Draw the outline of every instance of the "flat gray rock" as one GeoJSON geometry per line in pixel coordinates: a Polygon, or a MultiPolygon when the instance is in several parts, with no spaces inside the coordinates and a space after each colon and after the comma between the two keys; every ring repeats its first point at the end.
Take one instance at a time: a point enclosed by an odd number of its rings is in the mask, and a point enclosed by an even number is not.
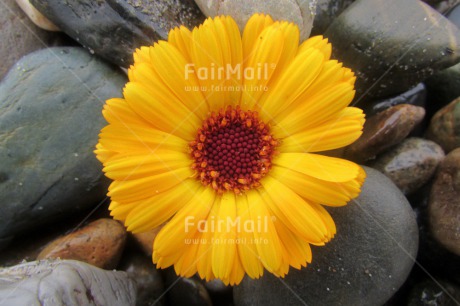
{"type": "Polygon", "coordinates": [[[199,25],[205,18],[192,0],[158,0],[154,1],[144,0],[69,0],[65,1],[57,0],[29,0],[33,5],[45,16],[55,24],[63,31],[92,52],[120,66],[127,67],[133,62],[132,54],[136,48],[152,44],[159,39],[167,39],[169,30],[177,26],[184,25],[189,28],[199,25]]]}
{"type": "Polygon", "coordinates": [[[329,210],[337,226],[337,236],[323,247],[314,247],[312,264],[301,270],[292,269],[284,279],[279,279],[267,272],[258,281],[245,277],[242,283],[234,288],[235,306],[252,305],[282,305],[286,306],[297,305],[382,305],[392,296],[405,281],[413,265],[418,250],[418,230],[414,213],[405,197],[390,180],[378,171],[365,167],[367,177],[362,192],[358,198],[350,202],[347,206],[329,210]]]}
{"type": "Polygon", "coordinates": [[[108,181],[103,177],[102,166],[93,154],[100,130],[106,123],[100,112],[106,99],[119,96],[127,78],[117,67],[111,66],[91,55],[82,48],[72,47],[41,49],[25,57],[13,67],[0,85],[0,240],[36,227],[49,221],[83,211],[95,205],[105,197],[108,181]]]}
{"type": "Polygon", "coordinates": [[[333,56],[343,62],[345,66],[350,68],[357,74],[357,90],[356,101],[388,97],[406,91],[437,71],[450,67],[460,61],[460,30],[442,15],[420,0],[405,0],[403,4],[400,0],[357,0],[338,16],[324,34],[333,45],[333,56]]]}
{"type": "Polygon", "coordinates": [[[73,306],[85,305],[104,306],[108,305],[115,306],[126,306],[135,305],[135,287],[133,281],[129,279],[125,272],[103,270],[82,262],[71,260],[47,260],[30,262],[7,268],[0,269],[0,301],[5,305],[52,306],[60,305],[73,306]]]}

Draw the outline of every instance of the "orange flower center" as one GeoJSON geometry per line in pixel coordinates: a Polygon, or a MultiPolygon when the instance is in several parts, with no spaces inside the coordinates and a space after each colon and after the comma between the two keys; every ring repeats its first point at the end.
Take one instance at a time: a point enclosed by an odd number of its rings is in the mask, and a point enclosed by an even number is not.
{"type": "Polygon", "coordinates": [[[231,190],[238,194],[250,189],[260,186],[259,180],[267,174],[271,167],[271,163],[278,141],[271,136],[269,126],[260,120],[256,111],[242,111],[239,106],[235,108],[228,106],[225,110],[221,109],[218,113],[213,113],[204,121],[203,126],[199,129],[195,140],[190,143],[191,154],[195,161],[191,167],[198,172],[198,178],[205,185],[209,185],[220,193],[231,190]]]}

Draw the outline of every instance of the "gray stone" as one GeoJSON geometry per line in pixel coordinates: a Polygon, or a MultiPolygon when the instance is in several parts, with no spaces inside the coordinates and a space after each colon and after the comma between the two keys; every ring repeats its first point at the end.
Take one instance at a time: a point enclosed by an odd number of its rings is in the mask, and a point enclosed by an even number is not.
{"type": "Polygon", "coordinates": [[[453,101],[449,104],[438,111],[432,118],[428,129],[426,134],[427,138],[431,139],[440,145],[444,150],[447,153],[455,149],[456,148],[460,147],[460,97],[459,97],[453,101]]]}
{"type": "Polygon", "coordinates": [[[127,67],[133,62],[132,54],[137,47],[151,45],[158,39],[166,39],[170,29],[177,26],[184,25],[190,29],[204,21],[204,17],[192,0],[158,0],[154,1],[142,0],[69,0],[65,1],[57,0],[30,0],[35,7],[63,31],[80,43],[91,52],[95,53],[120,66],[127,67]]]}
{"type": "Polygon", "coordinates": [[[392,146],[397,144],[407,137],[412,130],[421,122],[425,114],[424,108],[407,104],[401,104],[392,107],[375,115],[368,118],[364,124],[362,136],[352,144],[345,148],[345,157],[356,162],[361,163],[373,158],[380,153],[392,146]]]}
{"type": "Polygon", "coordinates": [[[0,299],[4,305],[52,306],[59,305],[100,305],[127,306],[134,305],[136,297],[134,284],[127,276],[125,272],[109,271],[103,270],[84,263],[72,260],[51,260],[30,262],[4,269],[0,269],[0,299]]]}
{"type": "Polygon", "coordinates": [[[248,0],[244,1],[238,0],[221,0],[217,1],[199,0],[194,0],[205,15],[213,17],[219,15],[229,15],[233,17],[242,32],[248,19],[255,13],[263,13],[268,14],[275,20],[284,20],[292,22],[298,25],[300,30],[300,39],[304,40],[309,37],[312,28],[316,6],[316,0],[296,1],[298,0],[267,0],[263,1],[255,0],[248,0]]]}
{"type": "Polygon", "coordinates": [[[40,50],[25,57],[14,66],[0,85],[0,202],[2,206],[0,217],[0,238],[4,238],[33,228],[50,221],[85,210],[95,205],[105,196],[108,183],[101,170],[102,166],[93,153],[100,130],[106,123],[101,114],[104,101],[109,98],[121,96],[121,91],[126,81],[126,76],[116,67],[111,66],[87,53],[84,49],[75,47],[63,47],[40,50]]]}
{"type": "Polygon", "coordinates": [[[399,0],[357,0],[346,9],[333,23],[324,34],[333,45],[333,56],[343,62],[345,66],[351,68],[357,75],[357,101],[383,98],[403,92],[409,89],[437,71],[450,67],[460,61],[460,30],[443,16],[428,5],[418,0],[407,0],[403,3],[399,0]]]}
{"type": "Polygon", "coordinates": [[[190,278],[178,277],[175,272],[173,268],[169,268],[164,271],[165,281],[166,287],[170,289],[166,292],[170,305],[206,306],[211,306],[212,302],[210,296],[202,282],[194,277],[190,278]]]}
{"type": "Polygon", "coordinates": [[[350,202],[347,206],[329,210],[337,226],[337,236],[324,247],[314,247],[312,264],[301,270],[292,269],[284,279],[280,279],[267,272],[258,281],[246,277],[239,286],[234,287],[235,306],[252,305],[283,305],[287,306],[304,304],[311,305],[381,305],[391,297],[405,281],[413,265],[417,253],[418,241],[418,231],[414,213],[405,197],[387,177],[375,170],[365,167],[367,177],[360,195],[357,199],[350,202]]]}
{"type": "Polygon", "coordinates": [[[436,282],[430,279],[419,282],[415,284],[411,291],[409,295],[408,300],[406,305],[411,306],[456,306],[460,304],[460,287],[453,283],[436,278],[436,282]]]}
{"type": "Polygon", "coordinates": [[[430,194],[428,211],[431,231],[435,239],[444,247],[456,255],[460,256],[460,147],[447,155],[440,165],[435,178],[430,194]]]}
{"type": "Polygon", "coordinates": [[[142,306],[149,305],[161,306],[165,305],[165,290],[162,278],[159,270],[157,270],[152,262],[151,256],[146,256],[133,250],[128,250],[123,256],[122,261],[118,269],[126,271],[128,275],[136,284],[137,294],[136,305],[142,306]]]}
{"type": "Polygon", "coordinates": [[[313,22],[313,26],[312,30],[311,35],[322,35],[334,20],[338,16],[352,3],[356,0],[318,0],[316,10],[316,14],[313,22]]]}
{"type": "Polygon", "coordinates": [[[433,114],[441,108],[452,102],[456,98],[460,97],[460,64],[458,64],[443,70],[435,74],[423,82],[427,85],[429,103],[427,110],[433,114]]]}
{"type": "Polygon", "coordinates": [[[3,62],[0,66],[0,81],[12,66],[22,57],[27,54],[36,50],[55,45],[62,45],[68,43],[65,35],[58,33],[53,33],[40,29],[33,24],[26,15],[16,3],[15,0],[1,0],[0,5],[0,56],[3,62]]]}
{"type": "Polygon", "coordinates": [[[409,195],[428,182],[435,172],[438,165],[444,157],[444,153],[441,147],[432,141],[420,138],[410,137],[388,151],[380,155],[375,162],[370,165],[380,171],[390,178],[401,190],[404,194],[409,195]]]}

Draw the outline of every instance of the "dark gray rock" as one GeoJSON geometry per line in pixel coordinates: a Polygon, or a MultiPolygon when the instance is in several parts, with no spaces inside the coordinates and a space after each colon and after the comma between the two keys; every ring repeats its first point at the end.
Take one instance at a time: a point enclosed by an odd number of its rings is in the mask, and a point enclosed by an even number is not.
{"type": "Polygon", "coordinates": [[[421,122],[425,114],[424,108],[407,104],[401,104],[388,109],[368,118],[364,125],[362,136],[352,144],[345,148],[345,157],[356,162],[361,163],[374,158],[378,154],[390,147],[397,144],[407,137],[412,130],[421,122]]]}
{"type": "Polygon", "coordinates": [[[460,4],[458,4],[450,10],[446,15],[447,18],[458,27],[460,28],[460,4]]]}
{"type": "Polygon", "coordinates": [[[0,81],[8,71],[20,58],[29,53],[39,49],[46,48],[47,46],[64,45],[68,44],[70,39],[62,33],[48,32],[39,28],[33,24],[17,4],[14,0],[2,0],[0,4],[0,56],[2,60],[0,67],[0,81]]]}
{"type": "Polygon", "coordinates": [[[460,147],[447,155],[440,165],[430,193],[429,206],[428,210],[431,229],[434,238],[444,247],[456,255],[460,256],[460,147]]]}
{"type": "Polygon", "coordinates": [[[460,97],[459,97],[453,101],[449,104],[438,111],[432,118],[428,129],[426,134],[427,138],[432,140],[439,144],[444,150],[447,153],[455,149],[456,148],[460,147],[460,97]]]}
{"type": "Polygon", "coordinates": [[[316,14],[313,22],[313,26],[311,34],[312,36],[317,35],[322,35],[338,15],[346,9],[350,4],[354,2],[354,0],[318,0],[316,10],[316,14]]]}
{"type": "Polygon", "coordinates": [[[444,153],[441,147],[437,144],[431,141],[425,139],[412,137],[405,140],[395,147],[379,156],[377,160],[370,165],[380,171],[390,178],[401,190],[405,194],[407,195],[412,193],[429,181],[435,172],[438,165],[444,157],[444,153]]]}
{"type": "Polygon", "coordinates": [[[301,270],[292,269],[284,279],[279,279],[267,272],[259,281],[246,277],[239,286],[234,287],[235,305],[283,305],[287,306],[304,304],[311,305],[381,305],[391,297],[404,282],[410,271],[414,262],[418,245],[418,231],[414,213],[406,199],[396,186],[382,174],[375,170],[365,167],[367,176],[361,195],[345,207],[329,210],[336,223],[338,232],[335,238],[325,246],[313,248],[313,263],[301,270]]]}
{"type": "Polygon", "coordinates": [[[160,272],[155,267],[150,256],[146,256],[133,250],[130,250],[125,253],[118,269],[126,271],[129,277],[135,282],[137,294],[136,305],[142,306],[149,305],[161,306],[165,305],[165,294],[163,281],[160,272]]]}
{"type": "Polygon", "coordinates": [[[106,99],[119,96],[126,81],[124,73],[87,53],[84,49],[75,47],[42,49],[25,57],[14,66],[0,85],[0,200],[2,207],[0,217],[0,235],[2,239],[33,228],[45,223],[92,207],[105,197],[108,182],[103,176],[100,163],[95,157],[93,152],[101,128],[106,124],[101,114],[102,107],[106,99]]]}
{"type": "Polygon", "coordinates": [[[407,90],[435,72],[451,66],[460,61],[460,30],[443,16],[426,4],[418,0],[406,0],[403,5],[400,0],[357,0],[346,9],[333,23],[324,34],[331,41],[333,48],[333,56],[341,61],[355,72],[357,76],[357,101],[383,98],[403,92],[407,90]]]}
{"type": "Polygon", "coordinates": [[[437,278],[435,282],[431,279],[422,281],[414,285],[414,286],[409,295],[407,306],[456,306],[460,304],[460,287],[448,281],[440,280],[437,278]]]}
{"type": "Polygon", "coordinates": [[[0,269],[0,300],[6,305],[50,306],[55,305],[103,305],[126,306],[134,305],[136,297],[134,284],[127,276],[125,272],[109,271],[103,270],[84,263],[72,260],[51,260],[30,262],[4,269],[0,269]]]}
{"type": "Polygon", "coordinates": [[[173,268],[169,268],[164,270],[165,282],[165,286],[170,289],[167,292],[167,298],[170,305],[204,306],[211,306],[212,302],[208,292],[202,282],[194,277],[190,278],[178,277],[175,272],[173,268]]]}
{"type": "Polygon", "coordinates": [[[44,15],[66,33],[92,52],[99,55],[120,66],[127,67],[133,62],[132,54],[137,47],[151,45],[158,39],[166,39],[171,28],[181,25],[192,28],[203,21],[204,17],[192,0],[159,0],[155,1],[141,0],[70,0],[66,1],[54,0],[31,0],[32,4],[44,15]]]}

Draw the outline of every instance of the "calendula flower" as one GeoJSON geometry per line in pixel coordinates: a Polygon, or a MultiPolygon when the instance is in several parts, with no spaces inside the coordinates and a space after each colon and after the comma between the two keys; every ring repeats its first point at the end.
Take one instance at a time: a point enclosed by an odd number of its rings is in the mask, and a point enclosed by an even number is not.
{"type": "Polygon", "coordinates": [[[109,188],[111,216],[124,222],[128,230],[137,233],[163,226],[156,237],[153,247],[153,260],[160,269],[173,265],[178,275],[189,277],[197,273],[205,280],[219,278],[227,284],[238,284],[247,273],[252,279],[260,277],[265,269],[278,276],[284,276],[291,266],[298,269],[312,261],[311,245],[323,245],[337,233],[334,221],[323,206],[342,206],[359,194],[365,175],[359,166],[349,161],[313,153],[339,148],[355,141],[362,133],[364,114],[359,108],[348,107],[354,96],[354,73],[337,61],[331,59],[331,45],[320,36],[313,37],[299,45],[299,29],[290,22],[275,22],[268,16],[256,14],[248,21],[242,36],[233,18],[225,16],[210,18],[192,31],[182,27],[171,30],[168,39],[137,50],[134,55],[134,63],[129,70],[129,80],[123,91],[124,97],[107,100],[103,113],[109,124],[102,130],[96,152],[107,176],[113,180],[109,188]]]}

